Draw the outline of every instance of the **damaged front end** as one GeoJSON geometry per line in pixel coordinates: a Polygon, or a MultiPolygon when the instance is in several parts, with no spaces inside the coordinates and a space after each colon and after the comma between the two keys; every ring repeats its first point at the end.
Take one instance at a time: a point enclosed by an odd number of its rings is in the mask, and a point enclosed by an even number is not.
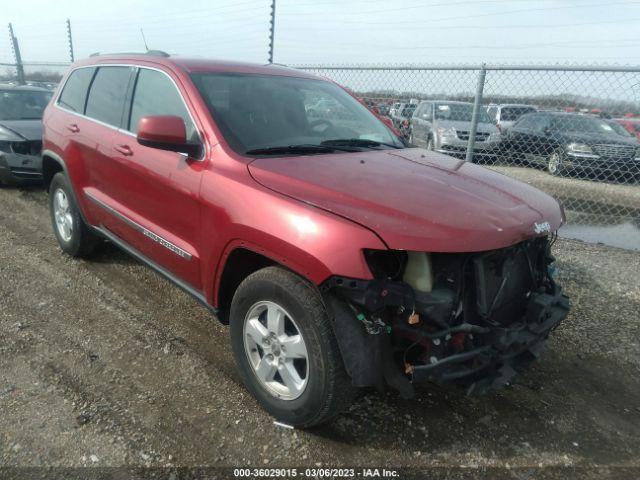
{"type": "Polygon", "coordinates": [[[569,309],[568,299],[553,279],[554,259],[550,252],[552,242],[547,236],[527,240],[507,248],[477,253],[428,253],[396,251],[366,251],[365,256],[375,279],[367,281],[333,276],[323,284],[322,292],[335,320],[335,332],[347,369],[355,386],[393,387],[405,397],[413,396],[413,384],[418,382],[455,383],[474,393],[502,387],[541,353],[549,333],[566,317],[569,309]]]}

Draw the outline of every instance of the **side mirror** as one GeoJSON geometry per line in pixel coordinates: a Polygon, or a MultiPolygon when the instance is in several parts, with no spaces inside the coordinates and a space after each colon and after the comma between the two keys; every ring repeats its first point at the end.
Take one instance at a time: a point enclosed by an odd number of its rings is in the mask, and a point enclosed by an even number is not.
{"type": "Polygon", "coordinates": [[[200,156],[202,146],[188,143],[186,137],[186,129],[184,120],[180,116],[166,115],[156,115],[154,116],[144,116],[139,120],[138,127],[137,140],[139,144],[152,148],[188,154],[190,156],[200,156]]]}

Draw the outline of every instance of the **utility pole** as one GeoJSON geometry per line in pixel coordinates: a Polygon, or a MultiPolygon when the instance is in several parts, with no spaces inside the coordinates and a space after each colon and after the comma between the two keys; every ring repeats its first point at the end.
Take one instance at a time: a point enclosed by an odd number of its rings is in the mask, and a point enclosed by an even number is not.
{"type": "Polygon", "coordinates": [[[13,51],[16,63],[16,71],[17,75],[18,83],[22,85],[25,84],[25,80],[24,69],[22,61],[17,38],[15,37],[11,23],[9,23],[8,26],[13,51]]]}
{"type": "Polygon", "coordinates": [[[271,6],[270,23],[270,33],[269,54],[269,58],[268,63],[271,64],[273,63],[274,40],[275,24],[276,0],[272,0],[271,6]]]}
{"type": "Polygon", "coordinates": [[[71,63],[75,62],[74,61],[74,53],[71,28],[70,20],[68,18],[66,21],[66,26],[68,43],[70,58],[71,63]]]}

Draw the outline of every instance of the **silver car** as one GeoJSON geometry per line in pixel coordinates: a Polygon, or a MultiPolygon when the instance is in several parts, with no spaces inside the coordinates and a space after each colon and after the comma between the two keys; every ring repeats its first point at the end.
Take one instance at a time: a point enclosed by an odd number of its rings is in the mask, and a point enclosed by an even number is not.
{"type": "Polygon", "coordinates": [[[505,134],[510,127],[522,116],[529,113],[533,113],[537,111],[537,108],[533,106],[524,104],[503,104],[499,105],[489,105],[487,108],[487,112],[502,134],[505,134]]]}
{"type": "MultiPolygon", "coordinates": [[[[410,143],[453,156],[465,156],[470,133],[473,108],[473,103],[442,100],[422,101],[414,111],[411,121],[410,143]]],[[[476,134],[474,153],[484,157],[496,157],[499,152],[501,136],[499,130],[492,122],[484,109],[480,109],[476,134]]]]}
{"type": "Polygon", "coordinates": [[[12,185],[42,180],[42,161],[40,156],[42,144],[42,114],[52,95],[51,91],[40,87],[28,86],[0,85],[0,183],[12,185]]]}

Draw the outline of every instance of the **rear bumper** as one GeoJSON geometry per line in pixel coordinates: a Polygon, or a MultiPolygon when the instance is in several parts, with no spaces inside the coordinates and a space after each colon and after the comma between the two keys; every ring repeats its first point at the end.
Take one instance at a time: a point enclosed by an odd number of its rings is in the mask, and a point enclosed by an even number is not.
{"type": "Polygon", "coordinates": [[[40,155],[26,155],[14,153],[0,152],[0,181],[6,184],[13,185],[34,183],[38,183],[42,181],[42,160],[40,155]]]}

